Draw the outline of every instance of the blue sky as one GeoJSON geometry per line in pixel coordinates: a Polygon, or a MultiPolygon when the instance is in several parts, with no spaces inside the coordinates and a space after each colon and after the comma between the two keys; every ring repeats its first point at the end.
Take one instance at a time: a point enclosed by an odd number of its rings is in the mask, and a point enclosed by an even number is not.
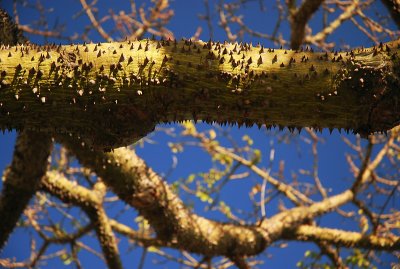
{"type": "MultiPolygon", "coordinates": [[[[167,142],[180,141],[181,138],[172,138],[159,131],[150,137],[155,143],[145,143],[144,147],[137,147],[137,153],[158,173],[165,176],[167,181],[171,183],[182,178],[186,178],[189,174],[207,171],[211,164],[209,156],[200,149],[188,147],[182,153],[172,154],[167,142]],[[172,165],[175,157],[179,160],[172,173],[167,174],[172,165]]],[[[252,128],[248,129],[234,127],[223,129],[243,144],[242,137],[247,133],[254,141],[254,147],[259,148],[263,155],[262,165],[268,167],[268,156],[271,149],[271,140],[276,153],[271,173],[277,172],[280,160],[285,160],[285,170],[284,175],[289,178],[293,172],[297,172],[301,169],[311,169],[312,165],[311,152],[311,147],[305,144],[299,136],[294,137],[289,143],[279,142],[282,133],[268,132],[264,129],[252,128]]],[[[319,174],[326,187],[332,188],[332,193],[338,192],[351,184],[349,169],[345,159],[345,152],[352,152],[342,141],[342,135],[335,130],[331,136],[325,130],[322,135],[326,141],[318,146],[319,154],[319,174]]],[[[200,0],[176,0],[170,2],[175,14],[168,27],[174,34],[178,38],[184,37],[189,38],[195,33],[198,26],[202,26],[203,31],[199,39],[208,40],[210,35],[206,23],[198,19],[199,14],[205,14],[204,2],[200,0]]],[[[48,1],[43,1],[44,6],[53,7],[55,11],[48,14],[49,26],[60,22],[66,25],[66,36],[82,31],[82,25],[90,24],[85,14],[75,20],[71,19],[72,15],[80,10],[79,0],[69,1],[48,1]]],[[[263,257],[265,263],[259,268],[295,268],[295,264],[303,257],[306,249],[316,249],[312,244],[296,243],[290,243],[288,247],[284,249],[273,247],[265,252],[273,257],[263,257]]],[[[276,8],[271,4],[266,5],[267,9],[264,13],[258,10],[259,1],[249,1],[242,10],[243,18],[248,25],[260,31],[271,32],[277,17],[276,8]]],[[[251,176],[248,181],[240,181],[229,183],[220,197],[231,206],[250,211],[250,203],[248,199],[248,194],[251,187],[259,178],[251,176]]],[[[10,239],[8,244],[0,257],[16,257],[23,260],[29,254],[29,243],[27,232],[22,229],[17,229],[10,239]]],[[[373,43],[350,23],[346,22],[330,40],[335,41],[341,45],[342,41],[351,46],[369,46],[373,43]]],[[[0,134],[0,171],[10,163],[15,137],[15,132],[0,134]]],[[[120,251],[124,262],[128,268],[137,268],[141,252],[137,250],[130,250],[131,245],[124,239],[120,245],[120,251]]],[[[102,268],[106,266],[99,259],[88,254],[82,253],[81,258],[85,267],[102,268]]],[[[322,220],[322,224],[329,227],[337,225],[344,227],[354,228],[354,224],[344,223],[342,218],[335,216],[331,216],[322,220]]],[[[37,17],[37,13],[29,9],[20,8],[20,19],[23,24],[28,24],[37,17]]],[[[213,10],[214,40],[225,40],[226,36],[221,28],[217,26],[217,14],[213,10]]],[[[98,2],[99,14],[106,15],[110,7],[110,2],[104,0],[98,2]]],[[[322,16],[319,12],[312,20],[311,25],[315,32],[321,27],[322,16]]],[[[244,41],[256,43],[260,42],[266,46],[274,46],[270,41],[245,36],[244,41]]],[[[43,268],[61,268],[65,266],[60,259],[55,259],[43,268]]],[[[129,8],[128,1],[113,1],[114,10],[129,8]]],[[[146,261],[145,268],[153,268],[155,256],[150,253],[146,261]]],[[[220,214],[212,211],[204,212],[198,211],[208,217],[221,218],[220,214]]],[[[41,37],[27,35],[32,42],[41,44],[45,42],[41,37]]],[[[0,5],[10,12],[12,8],[12,1],[2,1],[0,5]]],[[[284,23],[281,28],[284,37],[289,38],[288,24],[284,23]]],[[[267,215],[276,212],[277,200],[267,209],[267,215]]],[[[167,263],[156,268],[182,268],[174,263],[167,263]]],[[[130,210],[123,219],[131,221],[136,215],[134,211],[130,210]]],[[[92,31],[89,37],[94,41],[103,41],[97,33],[92,31]]],[[[388,13],[383,6],[377,4],[376,9],[380,15],[388,13]]],[[[124,207],[120,205],[109,209],[111,216],[124,207]]],[[[198,124],[199,130],[207,130],[213,127],[205,124],[198,124]]],[[[195,200],[194,208],[199,211],[204,205],[195,200]]],[[[160,128],[175,128],[179,131],[180,125],[164,125],[160,128]]],[[[88,243],[96,247],[96,242],[92,239],[87,239],[88,243]]],[[[349,140],[355,140],[354,136],[348,135],[349,140]]],[[[109,24],[105,26],[106,30],[110,28],[109,24]]],[[[141,1],[136,2],[140,7],[141,1]]],[[[228,143],[225,139],[221,143],[228,143]]],[[[55,41],[49,38],[48,42],[55,41]]],[[[66,268],[75,268],[71,266],[66,268]]]]}

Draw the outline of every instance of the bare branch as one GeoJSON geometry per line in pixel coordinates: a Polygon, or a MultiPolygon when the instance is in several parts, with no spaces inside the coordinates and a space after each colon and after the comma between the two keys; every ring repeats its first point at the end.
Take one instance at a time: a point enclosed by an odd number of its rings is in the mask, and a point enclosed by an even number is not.
{"type": "Polygon", "coordinates": [[[92,24],[99,33],[105,40],[109,41],[113,41],[113,39],[107,33],[95,17],[92,11],[91,6],[87,4],[86,0],[80,0],[82,6],[90,20],[92,24]]]}
{"type": "Polygon", "coordinates": [[[106,261],[109,268],[122,268],[122,264],[120,260],[118,248],[114,234],[112,231],[112,227],[104,209],[102,206],[102,200],[106,190],[105,185],[101,182],[97,182],[95,186],[95,191],[91,191],[81,186],[74,185],[57,172],[53,171],[54,172],[48,172],[46,176],[43,180],[43,186],[45,190],[53,194],[57,195],[58,198],[65,202],[71,202],[81,207],[88,215],[94,227],[106,261]]]}
{"type": "Polygon", "coordinates": [[[315,44],[320,43],[325,41],[328,35],[332,34],[344,21],[349,19],[350,18],[354,15],[354,11],[357,7],[360,1],[356,0],[351,2],[349,6],[345,9],[343,13],[339,15],[339,16],[320,32],[312,36],[307,36],[304,41],[315,44]]]}

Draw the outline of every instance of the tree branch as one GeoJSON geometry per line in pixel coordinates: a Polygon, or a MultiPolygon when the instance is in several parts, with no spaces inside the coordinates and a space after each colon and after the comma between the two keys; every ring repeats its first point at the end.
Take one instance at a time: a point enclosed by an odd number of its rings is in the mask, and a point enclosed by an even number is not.
{"type": "Polygon", "coordinates": [[[156,174],[139,158],[135,155],[133,151],[126,148],[115,149],[112,153],[106,153],[99,151],[92,151],[69,139],[60,139],[72,153],[76,155],[81,164],[94,170],[115,193],[124,201],[138,210],[140,214],[146,218],[157,233],[157,238],[165,242],[175,241],[182,248],[188,251],[202,254],[208,256],[213,255],[230,256],[237,253],[245,255],[254,255],[261,252],[268,245],[267,234],[260,227],[244,226],[215,222],[191,213],[163,180],[156,174]]]}
{"type": "Polygon", "coordinates": [[[116,239],[112,230],[112,226],[102,205],[102,199],[106,191],[104,184],[101,182],[96,183],[95,188],[96,191],[91,191],[81,186],[74,184],[55,171],[48,172],[42,181],[42,187],[48,192],[54,195],[64,202],[72,203],[82,208],[89,217],[94,227],[107,264],[109,268],[122,268],[122,264],[119,255],[116,239]]]}
{"type": "Polygon", "coordinates": [[[23,35],[22,31],[17,28],[19,27],[15,24],[4,10],[0,8],[0,44],[13,46],[13,45],[25,43],[27,40],[23,35]]]}
{"type": "Polygon", "coordinates": [[[30,131],[24,131],[18,135],[14,151],[14,155],[11,165],[5,172],[3,176],[4,181],[2,193],[0,199],[0,250],[2,248],[30,200],[39,188],[40,180],[47,170],[48,162],[47,160],[50,154],[52,142],[51,138],[48,134],[38,133],[30,131]]]}
{"type": "Polygon", "coordinates": [[[208,256],[217,255],[229,257],[233,255],[246,256],[257,255],[273,242],[280,239],[285,232],[317,217],[325,214],[353,200],[353,193],[349,190],[308,206],[301,206],[293,208],[264,220],[260,225],[237,225],[213,221],[199,216],[190,212],[181,201],[170,189],[168,185],[129,149],[123,148],[116,149],[112,153],[90,150],[77,141],[64,137],[59,140],[77,157],[81,164],[92,169],[121,199],[138,210],[140,214],[146,218],[157,233],[157,238],[166,242],[172,241],[183,249],[208,256]]]}
{"type": "Polygon", "coordinates": [[[187,40],[179,42],[142,40],[133,42],[88,44],[74,46],[37,46],[1,47],[0,52],[0,128],[27,128],[55,133],[68,133],[84,138],[85,142],[101,149],[109,149],[133,143],[153,130],[156,123],[203,119],[207,123],[216,122],[220,124],[260,125],[287,127],[291,130],[307,126],[317,128],[343,128],[366,136],[372,132],[388,130],[397,125],[400,119],[400,103],[395,101],[399,96],[398,42],[389,43],[381,47],[337,53],[320,53],[267,49],[248,45],[197,42],[187,40]]]}
{"type": "Polygon", "coordinates": [[[319,242],[324,242],[328,243],[332,245],[350,248],[360,248],[378,250],[390,251],[394,251],[400,249],[400,237],[396,236],[387,237],[383,237],[372,235],[364,235],[360,233],[341,230],[336,229],[324,228],[314,226],[306,225],[301,225],[293,230],[293,233],[285,233],[283,238],[290,240],[310,241],[319,242]]]}
{"type": "Polygon", "coordinates": [[[306,25],[311,18],[313,14],[317,11],[321,4],[322,4],[323,0],[305,0],[298,9],[294,9],[292,1],[292,8],[290,11],[290,15],[291,35],[290,42],[291,48],[296,50],[299,49],[305,37],[305,29],[306,25]]]}
{"type": "Polygon", "coordinates": [[[396,24],[399,29],[400,29],[400,1],[398,0],[382,0],[383,4],[386,6],[389,11],[392,18],[396,24]]]}
{"type": "Polygon", "coordinates": [[[313,36],[305,37],[305,41],[311,43],[315,44],[320,43],[325,41],[328,35],[332,34],[345,20],[347,20],[353,16],[355,10],[359,4],[359,0],[355,0],[351,2],[350,1],[350,5],[346,7],[342,14],[341,14],[326,27],[321,31],[313,36]]]}

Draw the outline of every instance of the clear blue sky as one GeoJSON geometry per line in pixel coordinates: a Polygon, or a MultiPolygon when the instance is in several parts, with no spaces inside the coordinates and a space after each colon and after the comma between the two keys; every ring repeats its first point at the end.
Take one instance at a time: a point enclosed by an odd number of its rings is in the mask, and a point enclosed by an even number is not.
{"type": "MultiPolygon", "coordinates": [[[[280,143],[273,132],[267,132],[264,128],[260,130],[253,128],[247,129],[234,127],[224,129],[240,142],[243,134],[248,134],[254,139],[255,147],[259,147],[263,155],[263,165],[268,166],[267,162],[270,149],[270,141],[273,141],[276,152],[272,171],[276,173],[280,159],[285,161],[285,175],[289,178],[292,172],[298,172],[300,168],[308,169],[312,168],[311,149],[297,137],[290,143],[280,143]]],[[[352,151],[342,142],[340,133],[334,131],[332,135],[323,132],[325,143],[319,145],[319,170],[320,176],[326,186],[332,188],[334,193],[349,185],[350,174],[345,159],[345,153],[352,151]]],[[[198,19],[198,14],[205,14],[205,8],[202,0],[176,0],[171,2],[171,7],[175,11],[175,15],[168,27],[177,38],[185,37],[189,38],[194,34],[198,26],[203,26],[203,31],[200,38],[207,41],[210,35],[206,24],[198,19]]],[[[147,144],[142,148],[137,149],[138,154],[158,173],[165,175],[173,163],[173,157],[167,143],[173,139],[160,132],[151,137],[155,144],[147,144]]],[[[66,25],[66,36],[82,31],[82,25],[90,24],[85,14],[75,20],[71,19],[72,15],[80,10],[79,0],[69,1],[43,1],[44,6],[54,8],[54,12],[50,13],[48,17],[50,26],[57,22],[66,25]]],[[[166,179],[169,183],[186,177],[190,174],[207,171],[210,166],[210,161],[207,155],[199,149],[189,149],[177,154],[178,162],[177,167],[166,179]]],[[[259,268],[295,268],[295,263],[302,258],[306,249],[315,249],[312,244],[290,243],[286,249],[270,248],[265,252],[273,258],[264,258],[266,263],[259,268]]],[[[269,33],[275,24],[277,16],[276,8],[271,4],[266,5],[267,9],[265,13],[258,11],[259,1],[250,1],[242,11],[246,23],[257,30],[269,33]]],[[[248,181],[240,181],[229,184],[221,197],[230,205],[245,210],[250,210],[248,199],[249,188],[257,180],[261,182],[259,178],[254,177],[248,181]]],[[[27,257],[29,248],[29,238],[23,229],[17,229],[10,239],[8,244],[0,257],[16,257],[21,260],[27,257]]],[[[351,46],[371,46],[371,41],[350,23],[346,23],[337,32],[333,40],[339,44],[343,41],[351,46]]],[[[15,139],[15,132],[0,134],[0,171],[10,163],[15,139]]],[[[127,268],[137,268],[141,252],[137,250],[126,252],[131,248],[124,239],[120,245],[121,256],[127,268]]],[[[101,268],[106,267],[98,258],[82,253],[82,262],[85,268],[101,268]]],[[[20,9],[20,19],[23,24],[28,24],[37,16],[37,12],[27,9],[20,9]]],[[[225,40],[226,36],[216,22],[217,14],[213,10],[215,40],[225,40]]],[[[117,0],[112,3],[114,10],[129,9],[128,1],[117,0]]],[[[343,219],[328,217],[321,222],[327,226],[340,225],[343,219]]],[[[99,0],[98,6],[100,14],[106,14],[110,6],[109,1],[99,0]]],[[[274,46],[269,41],[245,36],[244,41],[256,43],[260,42],[266,46],[274,46]]],[[[322,15],[318,14],[312,21],[314,32],[321,28],[322,15]]],[[[63,268],[64,264],[58,259],[54,259],[46,268],[63,268]]],[[[2,1],[0,5],[12,14],[12,1],[2,1]]],[[[28,35],[30,41],[42,44],[44,40],[40,37],[28,35]]],[[[182,268],[174,263],[167,263],[156,268],[182,268]]],[[[153,268],[153,255],[149,254],[145,268],[153,268]]],[[[288,25],[284,24],[281,29],[285,39],[289,37],[288,25]]],[[[277,202],[271,204],[271,208],[267,208],[267,214],[273,214],[276,210],[277,202]]],[[[103,41],[96,32],[92,31],[90,37],[94,41],[103,41]]],[[[386,14],[387,10],[379,4],[376,8],[380,14],[386,14]]],[[[133,219],[135,214],[132,209],[124,219],[133,219]]],[[[199,127],[202,131],[212,127],[201,123],[199,127]]],[[[205,212],[206,216],[215,217],[219,215],[214,212],[205,212]]],[[[111,215],[119,210],[110,208],[111,215]]],[[[195,208],[201,208],[201,204],[196,203],[195,208]]],[[[163,127],[181,127],[174,125],[168,125],[163,127]]],[[[354,140],[354,136],[348,135],[349,139],[354,140]]],[[[351,224],[342,224],[352,228],[351,224]]],[[[136,1],[139,7],[141,1],[136,1]]],[[[49,38],[49,42],[55,41],[49,38]]]]}

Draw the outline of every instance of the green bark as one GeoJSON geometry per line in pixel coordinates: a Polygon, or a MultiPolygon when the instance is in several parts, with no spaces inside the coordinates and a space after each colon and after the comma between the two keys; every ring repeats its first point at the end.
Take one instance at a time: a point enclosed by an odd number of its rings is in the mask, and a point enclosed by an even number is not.
{"type": "Polygon", "coordinates": [[[208,42],[140,40],[117,43],[105,43],[61,46],[49,45],[45,46],[25,45],[14,47],[2,47],[0,51],[1,86],[0,91],[0,127],[20,129],[27,128],[44,131],[70,133],[99,148],[112,148],[132,143],[152,131],[156,123],[196,119],[224,124],[281,126],[291,129],[305,127],[346,129],[364,135],[379,131],[386,131],[398,124],[400,117],[398,66],[398,41],[386,44],[376,48],[362,49],[339,53],[316,53],[309,51],[275,50],[250,45],[208,42]]]}

